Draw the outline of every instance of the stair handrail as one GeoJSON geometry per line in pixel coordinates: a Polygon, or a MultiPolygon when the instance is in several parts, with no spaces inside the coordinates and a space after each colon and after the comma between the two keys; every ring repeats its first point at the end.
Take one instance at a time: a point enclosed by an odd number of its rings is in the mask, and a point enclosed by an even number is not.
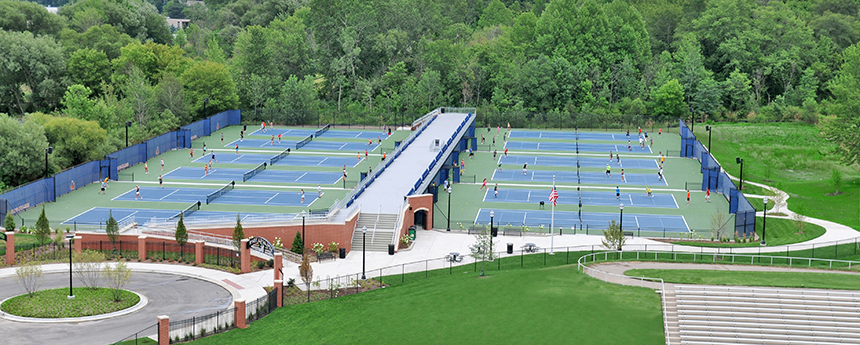
{"type": "Polygon", "coordinates": [[[404,200],[397,214],[397,219],[393,233],[393,238],[392,240],[398,250],[400,249],[400,242],[398,237],[400,228],[402,230],[402,223],[404,219],[403,214],[408,204],[408,199],[404,199],[404,200]]]}
{"type": "Polygon", "coordinates": [[[378,225],[381,212],[382,205],[380,204],[376,219],[374,224],[373,231],[371,239],[371,243],[374,243],[375,235],[378,225]]]}

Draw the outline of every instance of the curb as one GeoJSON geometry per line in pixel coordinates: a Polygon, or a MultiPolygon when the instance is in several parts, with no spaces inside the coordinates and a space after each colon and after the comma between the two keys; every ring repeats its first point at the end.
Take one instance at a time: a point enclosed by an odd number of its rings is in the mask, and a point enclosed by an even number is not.
{"type": "MultiPolygon", "coordinates": [[[[16,322],[31,323],[38,323],[42,324],[47,323],[58,323],[81,322],[97,321],[126,315],[133,313],[145,307],[148,303],[148,299],[144,296],[134,291],[126,290],[136,294],[140,299],[138,303],[131,307],[121,310],[109,313],[82,317],[66,318],[40,318],[16,316],[2,311],[0,311],[0,318],[16,322]]],[[[14,296],[0,301],[0,305],[8,299],[14,298],[14,296]]]]}

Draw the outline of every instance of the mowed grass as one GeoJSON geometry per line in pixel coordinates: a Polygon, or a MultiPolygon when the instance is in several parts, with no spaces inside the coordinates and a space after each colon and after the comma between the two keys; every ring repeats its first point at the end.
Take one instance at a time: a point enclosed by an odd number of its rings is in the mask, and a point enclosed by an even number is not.
{"type": "MultiPolygon", "coordinates": [[[[725,124],[721,123],[713,125],[712,147],[714,156],[731,175],[740,176],[740,165],[735,163],[735,157],[744,158],[744,180],[762,183],[776,187],[788,193],[790,197],[787,202],[790,209],[803,211],[807,216],[829,220],[855,228],[860,230],[860,212],[858,212],[858,199],[860,199],[860,177],[856,170],[841,163],[838,156],[831,154],[834,144],[824,139],[816,126],[797,123],[744,124],[725,124]],[[830,179],[833,169],[841,171],[843,175],[843,180],[839,195],[829,195],[836,190],[830,179]]],[[[696,125],[695,132],[699,140],[707,145],[708,133],[704,131],[704,126],[696,125]]],[[[746,190],[746,183],[744,192],[762,193],[760,189],[746,190]]]]}
{"type": "Polygon", "coordinates": [[[857,274],[850,274],[803,272],[775,272],[741,271],[700,270],[690,269],[635,269],[624,272],[629,276],[660,278],[667,282],[687,284],[721,285],[778,287],[835,289],[852,290],[860,290],[860,281],[857,274]]]}
{"type": "Polygon", "coordinates": [[[7,299],[0,307],[6,313],[19,316],[39,318],[63,318],[88,316],[104,314],[132,307],[140,301],[140,296],[126,290],[121,291],[121,300],[117,302],[113,300],[113,290],[106,288],[91,289],[87,288],[73,288],[74,299],[66,299],[70,291],[66,288],[58,288],[38,291],[31,297],[26,294],[7,299]]]}
{"type": "MultiPolygon", "coordinates": [[[[768,246],[774,246],[798,243],[810,240],[822,235],[827,231],[822,227],[815,224],[805,223],[803,233],[799,233],[798,228],[795,222],[789,219],[784,219],[768,217],[766,224],[766,231],[765,238],[768,246]]],[[[752,242],[744,243],[723,243],[717,242],[715,237],[715,242],[709,243],[680,241],[672,243],[683,245],[710,247],[749,247],[760,246],[760,239],[752,242]]],[[[762,217],[757,217],[756,224],[756,232],[761,238],[763,229],[765,225],[762,217]]]]}
{"type": "Polygon", "coordinates": [[[194,344],[265,344],[276,338],[281,343],[334,344],[376,343],[381,344],[407,343],[414,344],[545,344],[549,343],[594,344],[664,344],[660,296],[651,289],[621,286],[600,281],[580,273],[573,265],[548,268],[489,272],[487,277],[479,278],[470,267],[459,267],[455,273],[335,299],[285,307],[277,310],[243,330],[237,329],[199,340],[194,344]]]}

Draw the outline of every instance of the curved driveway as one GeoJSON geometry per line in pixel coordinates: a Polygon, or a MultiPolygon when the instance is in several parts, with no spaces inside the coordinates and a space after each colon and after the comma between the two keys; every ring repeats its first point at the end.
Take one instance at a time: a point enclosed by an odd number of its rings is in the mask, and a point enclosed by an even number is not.
{"type": "MultiPolygon", "coordinates": [[[[185,276],[161,273],[135,272],[126,288],[139,293],[149,299],[149,303],[142,309],[131,314],[105,320],[70,323],[33,323],[17,322],[0,319],[0,334],[4,334],[1,343],[8,344],[106,344],[115,342],[155,324],[158,315],[169,315],[173,321],[207,314],[226,309],[234,301],[231,293],[224,288],[211,282],[185,276]]],[[[4,299],[25,293],[17,284],[15,277],[7,277],[0,279],[0,299],[4,299]]],[[[68,287],[68,273],[45,273],[41,289],[68,287]]],[[[153,327],[141,336],[156,334],[158,330],[153,327]]],[[[78,280],[74,279],[75,286],[82,286],[78,280]]]]}

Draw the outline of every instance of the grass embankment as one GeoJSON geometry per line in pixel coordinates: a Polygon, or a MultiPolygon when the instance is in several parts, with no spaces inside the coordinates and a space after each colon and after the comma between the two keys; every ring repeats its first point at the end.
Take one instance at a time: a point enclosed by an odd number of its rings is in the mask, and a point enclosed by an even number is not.
{"type": "Polygon", "coordinates": [[[506,271],[492,271],[487,277],[479,278],[470,265],[456,268],[450,276],[447,269],[434,271],[434,277],[340,298],[280,308],[245,329],[236,329],[194,342],[201,344],[234,344],[246,342],[250,339],[276,339],[288,343],[367,343],[466,344],[477,343],[538,344],[549,343],[660,344],[664,342],[660,297],[649,289],[621,286],[600,281],[580,273],[572,265],[539,269],[517,269],[506,271]]]}
{"type": "MultiPolygon", "coordinates": [[[[810,240],[818,237],[824,234],[826,230],[822,227],[811,223],[805,223],[803,233],[798,233],[798,228],[794,221],[788,219],[768,218],[767,221],[765,238],[768,246],[774,246],[798,243],[810,240]]],[[[746,243],[734,243],[679,241],[673,244],[707,247],[751,247],[760,246],[760,240],[746,243]]],[[[761,237],[764,224],[762,217],[758,217],[756,224],[756,233],[761,237]]]]}
{"type": "MultiPolygon", "coordinates": [[[[39,240],[36,236],[31,234],[15,233],[14,237],[15,247],[16,252],[18,251],[30,249],[40,246],[39,240]]],[[[0,240],[0,255],[5,255],[6,251],[6,240],[0,240]]],[[[47,243],[51,242],[51,238],[46,238],[45,241],[47,243]]]]}
{"type": "Polygon", "coordinates": [[[5,301],[0,307],[4,312],[18,316],[40,318],[63,318],[88,316],[104,314],[132,307],[140,301],[140,296],[125,290],[121,290],[121,301],[115,303],[112,289],[104,288],[91,289],[87,288],[73,288],[74,299],[67,299],[69,288],[60,288],[39,291],[32,297],[25,294],[5,301]]]}
{"type": "MultiPolygon", "coordinates": [[[[735,157],[744,158],[744,180],[762,183],[781,189],[790,195],[788,202],[789,208],[810,217],[824,219],[860,229],[860,212],[858,212],[858,199],[860,199],[860,177],[858,171],[841,163],[838,157],[830,153],[835,145],[821,137],[819,129],[815,126],[798,123],[738,124],[712,124],[712,139],[713,155],[732,176],[740,176],[740,165],[735,163],[735,157]],[[842,194],[834,195],[835,187],[830,178],[834,169],[839,170],[844,178],[839,190],[842,194]]],[[[702,126],[696,125],[696,134],[701,141],[707,141],[707,133],[702,126]]],[[[744,193],[761,194],[760,189],[745,185],[744,193]]]]}
{"type": "Polygon", "coordinates": [[[701,270],[689,269],[633,269],[625,272],[627,276],[661,278],[667,282],[687,284],[749,286],[760,286],[775,287],[837,289],[850,290],[860,290],[860,280],[857,275],[849,274],[801,272],[776,272],[742,271],[701,270]]]}

